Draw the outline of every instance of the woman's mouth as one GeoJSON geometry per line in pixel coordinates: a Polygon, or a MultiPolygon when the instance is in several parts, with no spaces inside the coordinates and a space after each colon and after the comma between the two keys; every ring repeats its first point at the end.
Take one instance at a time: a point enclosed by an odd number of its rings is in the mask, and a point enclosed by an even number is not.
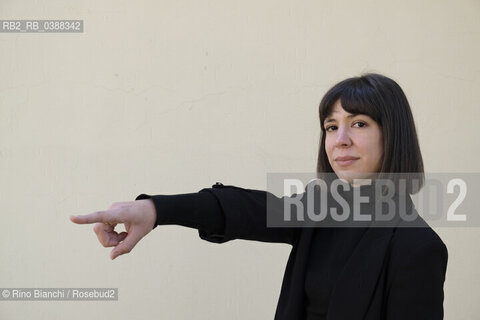
{"type": "Polygon", "coordinates": [[[342,157],[339,157],[335,158],[336,163],[340,166],[348,166],[352,164],[359,159],[358,157],[346,156],[342,157]]]}

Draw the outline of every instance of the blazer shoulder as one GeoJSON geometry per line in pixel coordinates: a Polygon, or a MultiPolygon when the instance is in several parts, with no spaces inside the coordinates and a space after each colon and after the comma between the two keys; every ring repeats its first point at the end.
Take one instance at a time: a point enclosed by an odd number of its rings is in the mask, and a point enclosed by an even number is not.
{"type": "Polygon", "coordinates": [[[443,319],[443,306],[444,294],[443,287],[446,275],[448,256],[447,248],[437,233],[425,223],[421,226],[415,222],[415,227],[396,227],[391,243],[390,259],[388,265],[386,283],[386,319],[443,319]]]}
{"type": "Polygon", "coordinates": [[[418,217],[419,221],[414,222],[415,227],[410,227],[408,223],[402,223],[397,227],[395,229],[391,241],[391,248],[390,252],[393,265],[397,265],[413,254],[438,254],[442,261],[447,261],[448,257],[448,252],[447,247],[440,237],[421,217],[418,217]]]}
{"type": "Polygon", "coordinates": [[[438,234],[430,227],[424,219],[419,216],[412,222],[408,222],[402,221],[395,229],[393,236],[393,244],[397,247],[403,247],[407,248],[417,247],[421,245],[425,245],[429,243],[436,243],[440,245],[445,245],[445,244],[438,234]]]}

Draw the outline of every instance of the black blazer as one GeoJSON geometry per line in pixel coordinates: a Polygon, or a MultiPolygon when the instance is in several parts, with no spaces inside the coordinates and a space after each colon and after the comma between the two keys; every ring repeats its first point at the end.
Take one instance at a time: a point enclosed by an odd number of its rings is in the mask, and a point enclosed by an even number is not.
{"type": "MultiPolygon", "coordinates": [[[[403,220],[399,222],[401,227],[372,227],[366,231],[340,275],[332,292],[328,312],[328,320],[371,320],[384,319],[388,320],[443,319],[444,284],[448,255],[446,246],[440,238],[419,216],[414,227],[408,227],[408,223],[403,220]]],[[[304,315],[304,282],[308,255],[313,232],[313,228],[266,228],[266,197],[274,195],[264,191],[247,189],[217,183],[210,188],[200,190],[213,194],[219,202],[225,217],[225,230],[223,234],[210,234],[199,229],[199,235],[202,239],[216,243],[222,243],[235,239],[288,243],[293,246],[287,264],[274,320],[285,320],[302,319],[304,315]]],[[[408,205],[413,206],[410,197],[408,205]]]]}

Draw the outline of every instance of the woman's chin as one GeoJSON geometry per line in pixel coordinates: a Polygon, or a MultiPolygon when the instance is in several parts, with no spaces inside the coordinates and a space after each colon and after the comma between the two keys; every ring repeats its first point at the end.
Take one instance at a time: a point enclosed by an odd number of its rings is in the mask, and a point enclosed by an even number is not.
{"type": "Polygon", "coordinates": [[[369,184],[371,183],[371,179],[375,177],[375,173],[370,173],[360,172],[352,170],[353,171],[344,171],[336,172],[337,177],[341,180],[355,186],[360,185],[369,184]]]}

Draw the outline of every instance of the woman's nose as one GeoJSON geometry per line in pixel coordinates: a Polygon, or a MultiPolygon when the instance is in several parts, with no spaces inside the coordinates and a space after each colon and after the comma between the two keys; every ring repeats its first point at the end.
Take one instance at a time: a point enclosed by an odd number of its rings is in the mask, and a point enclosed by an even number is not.
{"type": "Polygon", "coordinates": [[[337,134],[336,145],[339,146],[349,146],[351,143],[350,133],[348,129],[349,128],[338,128],[337,134]]]}

